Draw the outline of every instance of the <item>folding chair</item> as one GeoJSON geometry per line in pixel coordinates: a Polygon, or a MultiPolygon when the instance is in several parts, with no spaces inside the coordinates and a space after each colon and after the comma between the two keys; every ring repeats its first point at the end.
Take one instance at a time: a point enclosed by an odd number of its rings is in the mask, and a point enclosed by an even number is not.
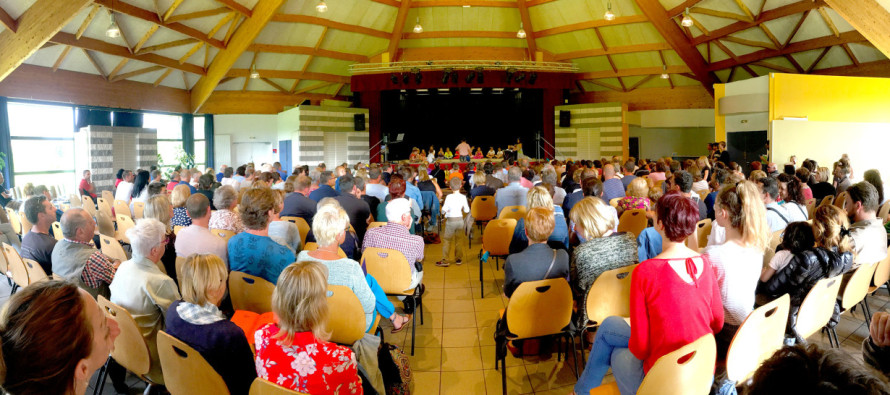
{"type": "Polygon", "coordinates": [[[824,197],[818,206],[829,205],[833,204],[835,197],[830,195],[824,197]]]}
{"type": "Polygon", "coordinates": [[[2,247],[6,262],[7,262],[7,277],[12,280],[13,284],[10,294],[11,295],[19,288],[27,287],[30,283],[27,269],[18,252],[10,245],[3,242],[2,247]]]}
{"type": "MultiPolygon", "coordinates": [[[[111,302],[100,294],[96,300],[106,315],[112,317],[118,324],[120,332],[114,343],[114,347],[106,364],[100,369],[97,383],[94,394],[101,394],[107,375],[108,362],[112,359],[142,380],[147,381],[150,385],[157,382],[148,377],[151,367],[151,359],[148,346],[140,330],[132,316],[127,310],[111,302]]],[[[156,378],[160,382],[164,377],[156,378]]]]}
{"type": "Polygon", "coordinates": [[[101,198],[105,200],[106,202],[113,203],[114,199],[114,195],[111,191],[107,190],[103,190],[101,193],[101,198]]]}
{"type": "Polygon", "coordinates": [[[477,196],[472,202],[470,208],[470,215],[474,218],[476,226],[479,226],[480,232],[482,229],[482,225],[487,223],[491,220],[496,218],[498,214],[495,198],[492,196],[477,196]]]}
{"type": "Polygon", "coordinates": [[[14,210],[10,208],[5,208],[10,224],[17,235],[23,236],[22,230],[22,226],[19,214],[14,210]]]}
{"type": "Polygon", "coordinates": [[[34,260],[22,258],[26,272],[27,272],[29,285],[34,283],[48,279],[49,277],[40,264],[34,260]]]}
{"type": "MultiPolygon", "coordinates": [[[[825,278],[818,281],[808,293],[804,299],[798,311],[796,322],[794,330],[798,337],[805,340],[812,335],[828,324],[834,312],[834,308],[842,281],[843,274],[830,278],[825,278]]],[[[839,348],[839,343],[837,339],[832,336],[835,334],[829,331],[829,340],[832,345],[836,343],[839,348]]]]}
{"type": "Polygon", "coordinates": [[[102,253],[113,259],[118,260],[121,262],[127,261],[129,259],[126,253],[120,244],[119,241],[103,234],[99,234],[102,253]]]}
{"type": "MultiPolygon", "coordinates": [[[[862,306],[866,327],[870,327],[871,317],[870,309],[865,300],[869,290],[873,276],[878,266],[878,263],[863,263],[854,271],[845,285],[842,284],[839,293],[841,296],[841,312],[851,311],[857,304],[862,306]]],[[[833,333],[836,339],[835,328],[829,328],[833,333]]]]}
{"type": "MultiPolygon", "coordinates": [[[[316,242],[308,242],[303,246],[303,250],[306,251],[313,251],[318,249],[318,246],[316,242]]],[[[347,256],[344,251],[340,248],[338,246],[338,250],[337,254],[342,258],[347,258],[347,256]]]]}
{"type": "Polygon", "coordinates": [[[60,222],[57,221],[52,223],[52,231],[54,238],[58,241],[64,239],[64,235],[62,234],[60,222]]]}
{"type": "Polygon", "coordinates": [[[417,316],[419,315],[423,325],[422,283],[412,289],[408,289],[412,281],[410,265],[415,262],[408,262],[407,258],[399,251],[391,249],[369,247],[364,250],[361,260],[362,265],[366,268],[368,274],[372,275],[386,294],[392,296],[401,296],[413,299],[416,310],[412,316],[412,340],[411,355],[414,355],[417,316]]]}
{"type": "Polygon", "coordinates": [[[159,331],[157,337],[157,348],[166,388],[173,395],[212,395],[229,393],[226,383],[210,364],[202,357],[200,353],[188,345],[163,331],[159,331]]]}
{"type": "Polygon", "coordinates": [[[366,332],[366,324],[365,315],[361,303],[351,289],[345,286],[329,284],[327,287],[328,291],[327,303],[330,311],[338,313],[328,315],[327,329],[331,331],[331,336],[330,341],[340,344],[351,346],[357,341],[363,337],[365,333],[373,333],[377,332],[381,316],[375,312],[375,319],[370,330],[366,332]]]}
{"type": "Polygon", "coordinates": [[[211,233],[215,234],[223,239],[227,242],[231,239],[231,237],[235,236],[235,232],[229,230],[212,228],[211,230],[210,228],[211,233]]]}
{"type": "Polygon", "coordinates": [[[883,285],[887,285],[890,280],[890,248],[888,248],[888,254],[883,260],[879,262],[874,274],[872,281],[872,285],[869,289],[869,294],[873,294],[879,288],[883,285]]]}
{"type": "Polygon", "coordinates": [[[116,237],[116,232],[114,224],[112,219],[103,211],[99,211],[96,217],[96,221],[99,233],[111,237],[116,237]]]}
{"type": "Polygon", "coordinates": [[[374,221],[376,222],[372,222],[368,225],[368,229],[369,229],[386,226],[387,224],[387,222],[378,222],[374,221]]]}
{"type": "Polygon", "coordinates": [[[234,310],[246,310],[261,314],[272,311],[271,300],[275,289],[275,285],[264,279],[241,272],[237,271],[231,271],[228,278],[229,292],[234,310]]]}
{"type": "Polygon", "coordinates": [[[117,225],[116,238],[120,241],[129,244],[129,240],[126,235],[126,231],[135,226],[132,218],[126,215],[120,214],[116,214],[117,221],[117,225]]]}
{"type": "Polygon", "coordinates": [[[112,206],[110,202],[104,198],[97,198],[98,213],[103,213],[109,218],[114,218],[113,212],[112,210],[112,206]]]}
{"type": "Polygon", "coordinates": [[[497,219],[513,219],[517,220],[525,218],[527,211],[526,206],[505,206],[500,212],[497,219]]]}
{"type": "Polygon", "coordinates": [[[250,388],[249,395],[309,395],[288,389],[266,380],[264,379],[259,378],[255,379],[250,388]]]}
{"type": "Polygon", "coordinates": [[[114,205],[115,219],[117,215],[125,215],[132,218],[133,217],[131,211],[127,202],[120,200],[114,200],[113,207],[114,205]]]}
{"type": "Polygon", "coordinates": [[[496,219],[488,222],[483,232],[482,238],[483,244],[479,254],[480,263],[479,268],[480,294],[484,298],[484,283],[482,257],[487,250],[489,257],[494,257],[496,260],[496,271],[499,265],[498,261],[501,257],[505,259],[509,254],[509,247],[517,222],[515,219],[496,219]]]}
{"type": "Polygon", "coordinates": [[[635,264],[624,267],[603,272],[590,287],[585,297],[585,311],[587,318],[587,322],[581,330],[581,359],[586,361],[584,354],[586,337],[586,333],[596,328],[609,316],[630,317],[629,297],[633,270],[639,265],[635,264]]]}
{"type": "Polygon", "coordinates": [[[300,217],[292,216],[286,216],[279,219],[290,222],[296,224],[300,234],[301,242],[306,243],[306,238],[308,234],[311,229],[306,220],[300,217]]]}
{"type": "Polygon", "coordinates": [[[626,210],[620,217],[617,232],[632,232],[637,238],[643,230],[647,227],[648,221],[645,210],[639,209],[634,209],[630,210],[626,210]]]}
{"type": "Polygon", "coordinates": [[[144,217],[143,213],[144,211],[144,202],[133,201],[133,219],[140,219],[144,217]]]}
{"type": "Polygon", "coordinates": [[[784,345],[784,337],[790,309],[790,296],[786,294],[777,299],[756,309],[748,315],[734,336],[728,350],[726,361],[726,367],[728,379],[738,384],[744,384],[754,373],[761,363],[770,357],[784,345]]]}
{"type": "Polygon", "coordinates": [[[832,203],[835,206],[844,210],[847,203],[847,198],[849,195],[849,193],[845,191],[840,193],[839,193],[832,203]]]}

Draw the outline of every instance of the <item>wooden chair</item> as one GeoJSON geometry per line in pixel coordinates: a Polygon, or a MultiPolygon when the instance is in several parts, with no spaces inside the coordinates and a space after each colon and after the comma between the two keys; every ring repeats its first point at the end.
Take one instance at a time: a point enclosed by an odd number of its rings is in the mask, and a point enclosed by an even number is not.
{"type": "MultiPolygon", "coordinates": [[[[794,329],[799,337],[806,339],[824,327],[830,320],[834,311],[834,307],[840,288],[842,281],[842,274],[831,278],[826,278],[818,281],[808,293],[801,304],[797,317],[796,324],[794,329]]],[[[829,341],[832,343],[838,341],[832,337],[833,333],[829,332],[829,341]]]]}
{"type": "Polygon", "coordinates": [[[731,381],[742,384],[752,376],[761,363],[770,357],[784,345],[784,338],[790,307],[790,297],[787,293],[779,298],[754,310],[747,317],[738,330],[733,338],[728,351],[726,361],[727,376],[731,381]]]}
{"type": "Polygon", "coordinates": [[[714,370],[716,359],[716,344],[713,334],[709,333],[695,341],[659,358],[646,375],[637,392],[642,395],[651,394],[662,394],[667,389],[673,389],[684,394],[708,394],[713,380],[714,370]]]}
{"type": "Polygon", "coordinates": [[[376,222],[372,222],[368,225],[368,229],[369,229],[386,226],[387,224],[387,222],[383,222],[375,221],[376,222]]]}
{"type": "Polygon", "coordinates": [[[495,199],[493,196],[477,196],[471,204],[470,210],[470,214],[474,219],[476,224],[481,230],[483,224],[487,224],[491,220],[495,219],[498,215],[495,199]]]}
{"type": "Polygon", "coordinates": [[[58,241],[64,239],[64,235],[62,234],[60,222],[56,221],[57,222],[53,222],[51,227],[54,238],[58,241]]]}
{"type": "Polygon", "coordinates": [[[13,228],[16,234],[23,237],[21,221],[19,214],[14,210],[10,208],[5,208],[10,224],[13,228]]]}
{"type": "Polygon", "coordinates": [[[369,274],[375,278],[383,291],[389,296],[402,296],[413,299],[416,310],[412,317],[412,338],[411,355],[414,355],[417,316],[420,315],[421,325],[423,324],[423,309],[421,288],[420,284],[414,288],[410,290],[412,272],[410,266],[415,262],[408,262],[407,258],[399,251],[391,249],[367,247],[362,254],[361,262],[369,274]]]}
{"type": "MultiPolygon", "coordinates": [[[[116,339],[110,357],[119,364],[142,380],[152,382],[147,376],[151,369],[151,359],[148,346],[140,330],[132,316],[127,310],[111,302],[100,294],[97,298],[100,308],[116,321],[120,329],[120,333],[116,339]]],[[[100,394],[107,375],[107,364],[99,372],[98,391],[100,394]]]]}
{"type": "Polygon", "coordinates": [[[99,211],[96,217],[97,228],[99,233],[111,237],[116,237],[116,232],[114,224],[112,219],[104,211],[99,211]]]}
{"type": "Polygon", "coordinates": [[[839,193],[832,203],[835,206],[844,210],[847,203],[847,198],[849,195],[849,193],[845,191],[840,193],[839,193]]]}
{"type": "Polygon", "coordinates": [[[890,216],[890,201],[888,201],[881,205],[878,210],[877,217],[880,218],[886,223],[888,219],[888,216],[890,216]]]}
{"type": "Polygon", "coordinates": [[[69,203],[71,207],[77,208],[81,208],[83,204],[82,199],[79,195],[75,194],[71,193],[73,194],[69,194],[69,203]]]}
{"type": "Polygon", "coordinates": [[[91,216],[95,217],[97,211],[96,209],[96,205],[91,197],[84,195],[82,196],[81,197],[81,207],[89,212],[91,216]]]}
{"type": "Polygon", "coordinates": [[[306,220],[300,217],[292,216],[286,216],[279,219],[294,223],[297,227],[300,234],[301,242],[306,243],[306,238],[311,228],[306,221],[306,220]]]}
{"type": "Polygon", "coordinates": [[[104,213],[110,218],[114,218],[112,208],[112,203],[104,198],[97,198],[97,205],[99,213],[104,213]]]}
{"type": "Polygon", "coordinates": [[[258,378],[253,381],[249,391],[249,395],[308,395],[292,390],[288,389],[266,380],[258,378]]]}
{"type": "Polygon", "coordinates": [[[136,201],[134,202],[133,203],[133,219],[140,219],[144,217],[144,202],[140,202],[136,201]]]}
{"type": "Polygon", "coordinates": [[[185,228],[185,226],[174,226],[173,228],[174,234],[178,235],[178,234],[181,230],[185,228]]]}
{"type": "Polygon", "coordinates": [[[632,272],[639,265],[635,264],[628,266],[611,270],[602,273],[589,288],[586,296],[585,311],[588,320],[585,327],[581,329],[581,359],[586,360],[584,356],[586,333],[599,326],[609,316],[629,317],[630,313],[629,300],[631,286],[632,272]]]}
{"type": "Polygon", "coordinates": [[[525,206],[508,206],[501,209],[497,219],[513,219],[517,220],[522,219],[526,216],[527,210],[525,206]]]}
{"type": "Polygon", "coordinates": [[[706,247],[708,242],[708,236],[710,235],[713,223],[711,219],[707,218],[700,221],[696,225],[696,232],[698,244],[698,248],[701,249],[706,247]]]}
{"type": "Polygon", "coordinates": [[[233,271],[229,274],[228,284],[234,310],[246,310],[261,314],[272,311],[271,302],[272,296],[274,292],[275,285],[264,279],[241,272],[233,271]]]}
{"type": "Polygon", "coordinates": [[[110,204],[114,202],[114,195],[111,191],[107,190],[103,190],[101,193],[101,198],[103,199],[110,204]]]}
{"type": "MultiPolygon", "coordinates": [[[[524,282],[519,285],[511,297],[506,307],[506,313],[507,326],[509,334],[504,341],[511,341],[557,335],[566,336],[571,340],[571,348],[566,353],[570,350],[574,354],[575,349],[574,332],[571,323],[573,302],[571,289],[567,281],[563,278],[524,282]]],[[[507,393],[506,384],[506,355],[498,356],[496,351],[495,369],[499,358],[501,363],[502,388],[505,395],[507,393]]],[[[578,378],[577,357],[573,355],[575,377],[578,378]]],[[[496,345],[495,351],[501,346],[496,345]]]]}
{"type": "Polygon", "coordinates": [[[235,232],[229,230],[212,228],[209,230],[214,234],[220,237],[226,241],[227,243],[231,237],[235,236],[235,232]]]}
{"type": "MultiPolygon", "coordinates": [[[[318,244],[315,242],[309,242],[304,245],[302,250],[307,251],[313,251],[318,249],[318,244]]],[[[344,251],[340,248],[338,246],[338,255],[342,258],[347,258],[347,256],[344,251]]]]}
{"type": "Polygon", "coordinates": [[[157,337],[157,348],[166,388],[173,395],[197,395],[204,394],[208,395],[225,394],[229,393],[226,383],[220,375],[198,352],[188,345],[163,331],[159,331],[157,337]]]}
{"type": "Polygon", "coordinates": [[[22,258],[26,271],[28,274],[28,279],[29,285],[34,283],[48,279],[49,277],[39,263],[35,261],[30,259],[22,258]]]}
{"type": "Polygon", "coordinates": [[[27,219],[27,215],[26,215],[23,210],[19,215],[19,219],[21,224],[22,230],[22,236],[23,236],[30,232],[30,231],[33,226],[33,224],[27,219]]]}
{"type": "Polygon", "coordinates": [[[181,279],[182,277],[182,268],[188,258],[184,257],[177,256],[175,260],[175,271],[177,275],[177,279],[181,279]]]}
{"type": "Polygon", "coordinates": [[[23,288],[29,285],[30,283],[28,275],[28,271],[23,261],[17,251],[10,245],[3,242],[2,247],[5,259],[7,263],[7,276],[12,280],[13,284],[10,295],[11,295],[19,288],[23,288]]]}
{"type": "Polygon", "coordinates": [[[610,199],[609,203],[611,207],[616,208],[618,207],[618,204],[622,197],[616,197],[618,198],[614,198],[610,199]]]}
{"type": "Polygon", "coordinates": [[[117,218],[117,215],[125,215],[132,218],[132,214],[127,202],[120,200],[114,200],[113,207],[114,205],[115,218],[117,218]]]}
{"type": "MultiPolygon", "coordinates": [[[[879,263],[863,263],[852,274],[846,284],[841,286],[839,293],[841,296],[841,307],[842,313],[851,310],[854,306],[858,305],[862,306],[866,327],[870,327],[871,314],[870,309],[864,302],[870,288],[872,279],[879,263]]],[[[829,328],[833,333],[836,328],[829,328]]],[[[836,331],[833,336],[837,337],[836,331]]]]}
{"type": "MultiPolygon", "coordinates": [[[[340,344],[351,346],[357,341],[363,337],[366,332],[366,324],[365,315],[361,303],[351,289],[345,286],[337,285],[327,285],[328,293],[327,301],[330,311],[337,313],[328,315],[327,329],[331,331],[331,336],[330,341],[340,344]]],[[[381,316],[375,312],[375,320],[371,328],[367,333],[373,333],[377,331],[381,316]]]]}
{"type": "Polygon", "coordinates": [[[489,257],[494,257],[496,261],[496,269],[499,267],[499,258],[506,258],[509,254],[509,246],[512,239],[515,228],[517,224],[517,220],[513,219],[495,219],[488,222],[483,231],[482,240],[483,244],[479,254],[480,260],[479,270],[480,292],[481,297],[484,297],[484,283],[482,257],[485,251],[489,252],[489,257]]]}
{"type": "Polygon", "coordinates": [[[834,202],[835,198],[834,196],[828,195],[830,196],[825,196],[819,204],[818,206],[829,205],[830,205],[834,202]]]}
{"type": "Polygon", "coordinates": [[[888,248],[888,254],[883,260],[879,262],[874,274],[872,281],[872,285],[869,289],[869,294],[873,294],[880,286],[888,284],[888,281],[890,281],[890,248],[888,248]]]}
{"type": "Polygon", "coordinates": [[[639,209],[634,209],[630,210],[626,210],[620,217],[617,232],[632,232],[637,238],[643,230],[647,227],[648,223],[645,210],[639,209]]]}
{"type": "Polygon", "coordinates": [[[132,218],[128,216],[121,214],[116,214],[117,222],[117,226],[116,239],[129,244],[129,240],[126,235],[126,231],[131,228],[135,226],[132,218]]]}
{"type": "Polygon", "coordinates": [[[120,244],[119,241],[108,236],[103,234],[99,234],[100,239],[101,249],[102,253],[113,259],[119,260],[121,262],[127,261],[129,258],[120,244]]]}
{"type": "Polygon", "coordinates": [[[776,248],[781,244],[784,231],[784,229],[773,232],[770,238],[769,245],[767,249],[764,253],[763,260],[763,267],[766,267],[774,256],[776,252],[776,248]]]}
{"type": "Polygon", "coordinates": [[[816,208],[816,203],[815,199],[809,199],[806,201],[806,205],[808,217],[806,218],[812,218],[815,210],[816,208]]]}

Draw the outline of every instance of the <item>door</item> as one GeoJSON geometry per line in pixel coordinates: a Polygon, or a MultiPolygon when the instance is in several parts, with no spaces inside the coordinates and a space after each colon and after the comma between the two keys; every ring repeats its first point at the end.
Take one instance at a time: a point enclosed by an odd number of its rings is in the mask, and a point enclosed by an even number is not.
{"type": "Polygon", "coordinates": [[[640,144],[639,137],[629,137],[629,156],[638,159],[640,158],[639,151],[640,144]]]}
{"type": "Polygon", "coordinates": [[[290,175],[293,169],[292,164],[292,140],[280,140],[279,143],[279,161],[281,165],[282,170],[286,172],[286,174],[290,175]]]}
{"type": "Polygon", "coordinates": [[[729,152],[731,160],[739,164],[742,168],[745,174],[750,174],[750,163],[756,161],[760,161],[760,156],[766,154],[767,131],[763,131],[737,132],[727,133],[727,148],[729,152]]]}

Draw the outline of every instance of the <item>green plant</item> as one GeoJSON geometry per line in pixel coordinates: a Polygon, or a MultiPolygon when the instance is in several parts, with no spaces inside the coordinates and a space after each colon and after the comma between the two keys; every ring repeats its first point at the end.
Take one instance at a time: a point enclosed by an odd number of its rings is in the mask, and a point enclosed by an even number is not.
{"type": "Polygon", "coordinates": [[[166,163],[160,153],[157,154],[158,164],[161,169],[165,179],[172,179],[172,174],[177,166],[181,168],[186,168],[190,169],[194,167],[195,163],[195,155],[186,153],[182,148],[178,148],[175,158],[174,163],[166,163]]]}
{"type": "Polygon", "coordinates": [[[7,165],[7,156],[5,152],[0,152],[0,172],[4,171],[7,165]]]}

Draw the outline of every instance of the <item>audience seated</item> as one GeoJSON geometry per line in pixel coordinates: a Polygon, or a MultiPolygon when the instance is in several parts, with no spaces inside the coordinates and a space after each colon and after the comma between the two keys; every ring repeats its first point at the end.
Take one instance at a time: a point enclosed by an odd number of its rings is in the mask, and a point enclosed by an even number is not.
{"type": "Polygon", "coordinates": [[[326,197],[336,197],[341,195],[333,188],[336,180],[334,177],[332,172],[328,171],[322,171],[319,176],[319,187],[310,193],[308,197],[317,202],[326,197]]]}
{"type": "Polygon", "coordinates": [[[225,240],[210,232],[209,227],[209,223],[211,215],[210,203],[206,196],[202,194],[190,195],[186,203],[186,207],[189,216],[192,220],[192,224],[179,232],[176,236],[176,240],[174,245],[177,256],[182,257],[187,257],[193,254],[202,253],[207,253],[215,255],[223,260],[224,264],[228,262],[227,244],[225,240]]]}
{"type": "Polygon", "coordinates": [[[518,167],[513,166],[508,170],[508,185],[498,190],[495,198],[498,214],[504,207],[511,206],[526,206],[526,196],[528,192],[528,188],[521,186],[520,182],[520,178],[522,178],[522,170],[518,167]]]}
{"type": "Polygon", "coordinates": [[[94,297],[101,295],[106,297],[110,296],[109,287],[121,262],[111,259],[93,246],[92,242],[96,226],[94,219],[84,210],[79,208],[71,208],[64,213],[60,226],[64,239],[57,242],[52,251],[52,273],[83,288],[94,297]]]}
{"type": "Polygon", "coordinates": [[[226,293],[228,271],[225,263],[217,256],[210,254],[193,254],[188,257],[181,269],[183,276],[181,280],[182,300],[173,302],[167,310],[165,320],[167,333],[194,348],[214,369],[223,378],[231,394],[246,394],[256,376],[253,354],[242,329],[227,319],[218,307],[226,293]]]}
{"type": "Polygon", "coordinates": [[[198,183],[198,189],[197,193],[205,195],[211,203],[211,210],[217,210],[213,204],[214,188],[215,185],[218,185],[217,182],[212,174],[208,173],[201,176],[198,183]]]}
{"type": "Polygon", "coordinates": [[[545,207],[538,206],[529,209],[523,220],[526,224],[524,232],[527,236],[527,247],[516,253],[511,253],[507,258],[504,265],[504,293],[509,298],[522,282],[554,278],[569,278],[569,257],[564,249],[552,249],[547,244],[547,238],[553,232],[555,220],[551,210],[545,207]]]}
{"type": "Polygon", "coordinates": [[[887,233],[883,226],[883,220],[875,216],[879,206],[879,198],[877,190],[872,184],[862,181],[847,188],[848,195],[845,206],[847,215],[852,223],[849,229],[853,241],[856,258],[855,265],[876,263],[884,258],[887,254],[887,233]]]}
{"type": "Polygon", "coordinates": [[[178,283],[175,267],[176,253],[175,249],[176,235],[173,231],[171,224],[171,219],[173,212],[172,206],[169,199],[164,195],[158,195],[150,198],[145,206],[144,213],[144,218],[152,218],[157,220],[165,226],[166,234],[164,242],[167,246],[161,260],[167,275],[172,278],[178,283]]]}
{"type": "Polygon", "coordinates": [[[377,212],[375,216],[375,221],[382,222],[387,222],[387,212],[386,208],[389,202],[389,201],[400,198],[406,198],[410,204],[411,213],[413,220],[409,228],[409,233],[414,234],[414,225],[421,217],[421,210],[418,204],[418,202],[413,199],[409,198],[405,195],[406,187],[406,183],[401,174],[393,174],[388,185],[389,194],[387,199],[383,201],[378,205],[377,212]]]}
{"type": "Polygon", "coordinates": [[[562,205],[565,216],[570,216],[571,210],[574,205],[586,196],[601,197],[603,192],[602,183],[599,179],[595,169],[586,169],[576,171],[577,178],[576,183],[571,184],[572,188],[566,188],[567,194],[562,205]],[[572,189],[571,193],[567,192],[572,189]]]}
{"type": "Polygon", "coordinates": [[[813,191],[813,198],[816,199],[818,205],[826,196],[835,196],[837,192],[834,186],[829,181],[830,174],[827,167],[819,167],[813,175],[813,179],[810,186],[813,191]]]}
{"type": "Polygon", "coordinates": [[[5,394],[85,394],[95,372],[105,364],[120,330],[114,318],[107,316],[88,293],[69,282],[49,280],[33,284],[20,290],[7,301],[0,324],[0,343],[2,347],[0,358],[0,381],[5,394]]]}
{"type": "Polygon", "coordinates": [[[478,173],[473,177],[474,187],[470,191],[469,195],[471,200],[479,196],[494,196],[497,190],[488,185],[487,184],[489,177],[491,177],[483,173],[478,173]]]}
{"type": "Polygon", "coordinates": [[[631,182],[637,178],[637,177],[634,173],[636,169],[636,163],[632,160],[627,160],[621,168],[623,176],[621,179],[624,189],[627,190],[631,182]]]}
{"type": "Polygon", "coordinates": [[[795,176],[782,173],[776,178],[779,192],[779,199],[784,202],[782,206],[786,212],[789,223],[804,221],[809,219],[801,182],[795,176]]]}
{"type": "MultiPolygon", "coordinates": [[[[549,211],[554,218],[555,222],[554,228],[547,236],[546,242],[550,247],[566,250],[569,244],[569,235],[565,217],[562,211],[562,208],[554,205],[550,194],[546,188],[542,186],[538,186],[529,190],[526,198],[528,211],[534,208],[543,208],[549,211]]],[[[524,218],[520,218],[517,222],[509,248],[511,255],[522,251],[529,245],[525,227],[526,227],[524,218]]]]}
{"type": "MultiPolygon", "coordinates": [[[[464,246],[465,236],[465,229],[464,214],[468,214],[470,211],[466,196],[460,193],[461,183],[459,179],[451,179],[449,182],[452,193],[447,196],[442,207],[441,211],[445,220],[444,232],[442,236],[443,248],[443,259],[435,264],[443,268],[449,266],[452,262],[458,265],[461,265],[465,256],[464,246]]],[[[480,178],[484,180],[485,176],[479,173],[476,178],[477,183],[480,178]]]]}
{"type": "Polygon", "coordinates": [[[672,177],[663,184],[668,185],[669,190],[673,190],[680,191],[685,196],[693,200],[697,204],[699,211],[699,220],[705,219],[707,214],[707,209],[704,203],[698,194],[692,192],[693,178],[691,174],[683,170],[679,170],[672,173],[672,177]]]}
{"type": "Polygon", "coordinates": [[[852,183],[849,176],[852,174],[852,170],[849,161],[843,158],[834,164],[833,177],[834,175],[833,185],[838,195],[848,189],[852,183]]]}
{"type": "Polygon", "coordinates": [[[880,173],[878,169],[870,169],[865,172],[863,177],[865,181],[871,184],[875,187],[878,195],[878,200],[879,206],[885,202],[885,194],[883,182],[880,173]]]}
{"type": "Polygon", "coordinates": [[[608,164],[603,167],[603,200],[607,202],[614,198],[619,198],[625,196],[624,186],[621,180],[617,175],[614,167],[612,164],[608,164]]]}
{"type": "MultiPolygon", "coordinates": [[[[370,247],[391,249],[399,251],[404,255],[411,270],[412,279],[408,291],[422,284],[423,272],[422,262],[424,257],[424,242],[422,236],[412,235],[407,231],[412,223],[411,209],[410,202],[403,198],[396,198],[386,203],[386,209],[387,225],[370,229],[366,232],[362,246],[362,251],[370,247]]],[[[407,306],[406,313],[413,314],[413,306],[407,306]]],[[[390,182],[391,190],[395,182],[390,182]]]]}
{"type": "Polygon", "coordinates": [[[648,197],[649,191],[648,179],[640,177],[634,177],[633,181],[628,184],[625,196],[619,199],[616,209],[619,218],[624,211],[634,209],[649,210],[651,202],[648,197]]]}
{"type": "Polygon", "coordinates": [[[146,218],[137,221],[135,226],[126,232],[131,243],[132,259],[121,263],[110,286],[112,302],[127,310],[133,317],[148,346],[151,359],[150,370],[147,376],[155,383],[163,385],[164,381],[157,349],[156,338],[158,330],[163,330],[165,326],[164,316],[173,302],[181,298],[174,280],[160,271],[159,265],[166,248],[166,226],[156,219],[146,218]]]}
{"type": "Polygon", "coordinates": [[[764,177],[755,180],[760,191],[760,196],[766,211],[766,220],[771,233],[784,229],[791,221],[789,213],[785,208],[778,204],[779,195],[778,182],[775,177],[764,177]]]}
{"type": "Polygon", "coordinates": [[[347,174],[339,178],[341,192],[340,195],[334,198],[348,215],[349,221],[355,231],[360,246],[370,221],[371,213],[369,205],[357,196],[358,193],[353,176],[347,174]]]}
{"type": "MultiPolygon", "coordinates": [[[[809,170],[805,167],[799,167],[795,172],[795,176],[800,183],[800,188],[804,199],[804,203],[814,198],[812,190],[808,183],[811,174],[809,170]]],[[[817,200],[816,204],[820,203],[817,200]]]]}
{"type": "Polygon", "coordinates": [[[751,384],[747,386],[745,393],[751,395],[775,395],[795,393],[802,394],[839,394],[852,395],[885,394],[890,392],[890,387],[883,379],[871,372],[845,351],[841,349],[825,349],[815,344],[805,345],[787,346],[779,350],[771,357],[763,362],[754,374],[751,384]]]}
{"type": "MultiPolygon", "coordinates": [[[[262,278],[274,284],[277,283],[279,275],[284,268],[295,261],[295,255],[290,249],[276,242],[269,237],[269,225],[272,219],[272,215],[280,209],[275,192],[268,188],[253,188],[244,192],[239,207],[240,219],[246,229],[229,239],[227,248],[229,268],[233,271],[238,271],[262,278]]],[[[226,188],[222,186],[219,190],[226,188]]]]}
{"type": "Polygon", "coordinates": [[[610,367],[621,394],[635,394],[645,375],[658,358],[707,334],[718,332],[723,325],[723,307],[715,274],[708,258],[686,247],[685,239],[694,232],[699,215],[695,202],[675,192],[663,196],[656,204],[657,216],[655,228],[664,238],[662,254],[643,262],[632,273],[629,321],[620,317],[608,317],[599,327],[585,368],[574,388],[576,394],[588,394],[592,388],[599,386],[610,367]]]}
{"type": "MultiPolygon", "coordinates": [[[[95,187],[91,179],[91,170],[83,170],[83,177],[80,182],[79,187],[79,195],[83,196],[87,196],[91,198],[95,202],[96,197],[96,193],[95,187]]],[[[26,192],[25,194],[26,198],[28,195],[26,192]]]]}
{"type": "Polygon", "coordinates": [[[283,190],[270,188],[274,193],[273,195],[276,201],[275,205],[279,208],[273,212],[269,226],[269,236],[275,241],[291,250],[292,253],[296,255],[302,248],[303,244],[299,230],[296,224],[289,221],[281,220],[281,215],[280,211],[283,210],[283,203],[285,194],[283,190]]]}
{"type": "Polygon", "coordinates": [[[129,203],[131,198],[132,190],[134,185],[133,182],[135,179],[135,174],[131,171],[127,170],[123,172],[121,181],[116,187],[115,196],[115,200],[120,200],[129,203]]]}
{"type": "Polygon", "coordinates": [[[726,231],[726,240],[723,244],[707,247],[704,252],[713,266],[720,292],[725,318],[723,329],[717,336],[718,353],[725,352],[738,328],[754,307],[755,292],[761,272],[764,251],[768,246],[770,235],[765,219],[764,206],[760,201],[761,197],[756,185],[748,180],[741,183],[724,187],[717,196],[715,207],[716,222],[726,231]]]}
{"type": "Polygon", "coordinates": [[[255,363],[257,376],[293,390],[304,393],[361,393],[362,383],[358,375],[356,357],[350,349],[328,342],[330,334],[324,327],[330,313],[326,299],[327,271],[322,264],[315,262],[300,262],[289,265],[282,271],[280,281],[273,294],[272,305],[273,312],[278,319],[278,323],[268,324],[255,333],[256,352],[255,363]]]}
{"type": "Polygon", "coordinates": [[[178,185],[174,189],[171,195],[171,202],[173,206],[173,215],[170,223],[174,226],[188,226],[191,224],[191,220],[187,214],[187,210],[185,204],[191,194],[186,186],[182,185],[178,185]]]}
{"type": "Polygon", "coordinates": [[[541,175],[541,182],[553,186],[554,191],[553,196],[553,201],[555,205],[562,207],[564,200],[566,196],[566,190],[561,187],[558,181],[556,171],[552,167],[548,168],[545,168],[541,175]]]}
{"type": "Polygon", "coordinates": [[[232,186],[223,186],[214,191],[214,204],[217,208],[216,212],[212,212],[209,223],[209,227],[213,229],[219,229],[228,230],[237,233],[244,231],[244,225],[241,220],[240,216],[233,211],[238,204],[238,192],[232,186]]]}
{"type": "Polygon", "coordinates": [[[284,201],[284,208],[282,209],[281,216],[293,216],[303,218],[310,226],[312,223],[312,217],[315,215],[317,202],[308,197],[311,184],[311,179],[303,174],[297,177],[294,186],[294,192],[287,195],[284,201]]]}
{"type": "Polygon", "coordinates": [[[386,197],[389,192],[387,185],[382,179],[382,170],[378,167],[374,166],[369,169],[368,174],[368,178],[366,186],[366,194],[377,198],[381,202],[385,201],[386,197]]]}
{"type": "Polygon", "coordinates": [[[24,214],[28,221],[33,224],[29,232],[22,237],[21,246],[21,257],[27,259],[31,259],[39,263],[44,271],[48,275],[52,273],[52,254],[56,241],[55,237],[51,234],[51,226],[56,218],[56,211],[48,199],[43,195],[37,195],[26,200],[24,204],[24,214]]]}

